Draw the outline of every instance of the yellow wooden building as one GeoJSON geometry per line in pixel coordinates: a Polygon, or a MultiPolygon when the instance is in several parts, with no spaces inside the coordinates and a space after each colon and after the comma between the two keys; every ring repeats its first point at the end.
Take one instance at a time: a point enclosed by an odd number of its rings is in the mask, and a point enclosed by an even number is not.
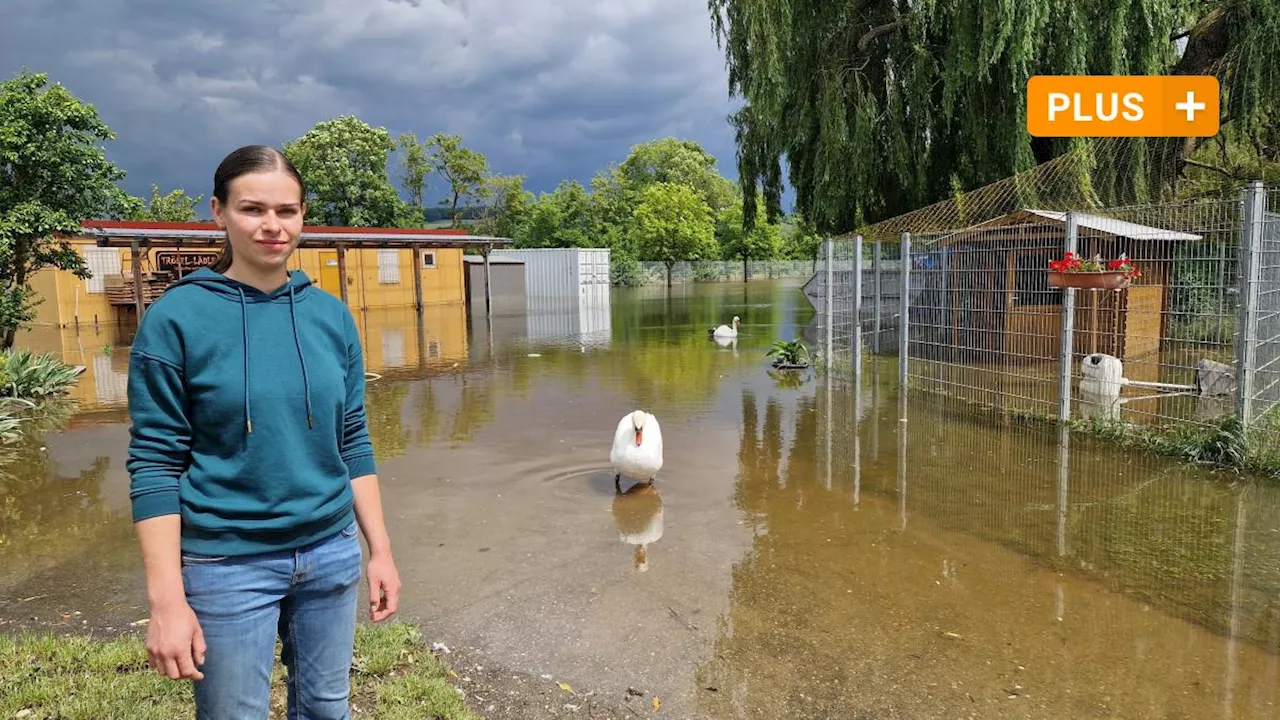
{"type": "MultiPolygon", "coordinates": [[[[87,221],[80,236],[71,239],[72,246],[84,257],[92,277],[84,280],[67,271],[44,269],[30,281],[41,299],[33,327],[75,327],[136,322],[137,314],[178,277],[214,261],[224,238],[222,232],[214,224],[110,221],[87,221]]],[[[455,304],[464,308],[464,249],[474,247],[485,250],[510,243],[500,239],[471,237],[465,231],[438,229],[337,228],[308,226],[289,265],[304,271],[324,290],[344,299],[353,310],[374,310],[455,304]]]]}

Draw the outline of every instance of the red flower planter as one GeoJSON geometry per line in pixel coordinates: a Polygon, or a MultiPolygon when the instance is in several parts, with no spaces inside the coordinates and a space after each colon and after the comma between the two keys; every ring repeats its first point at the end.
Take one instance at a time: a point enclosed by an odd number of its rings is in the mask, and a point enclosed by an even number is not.
{"type": "Polygon", "coordinates": [[[1131,280],[1128,273],[1123,271],[1063,272],[1049,271],[1048,276],[1049,287],[1062,288],[1120,290],[1130,286],[1131,280]]]}

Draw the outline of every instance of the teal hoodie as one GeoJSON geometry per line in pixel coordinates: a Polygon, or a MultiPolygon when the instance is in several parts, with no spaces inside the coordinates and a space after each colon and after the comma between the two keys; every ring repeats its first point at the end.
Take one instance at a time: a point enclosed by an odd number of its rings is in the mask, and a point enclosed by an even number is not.
{"type": "Polygon", "coordinates": [[[128,384],[131,436],[127,464],[134,521],[170,514],[181,514],[183,552],[230,556],[294,549],[335,533],[354,518],[351,479],[376,472],[364,407],[365,380],[361,345],[351,313],[336,296],[315,288],[303,271],[292,271],[286,284],[267,294],[204,267],[176,282],[145,312],[132,346],[128,384]]]}

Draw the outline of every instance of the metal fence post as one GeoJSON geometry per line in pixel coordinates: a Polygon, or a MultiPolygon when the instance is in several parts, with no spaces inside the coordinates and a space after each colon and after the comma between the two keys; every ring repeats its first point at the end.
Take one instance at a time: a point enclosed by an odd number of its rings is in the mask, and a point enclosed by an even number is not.
{"type": "Polygon", "coordinates": [[[856,388],[862,372],[862,351],[861,318],[863,278],[863,253],[864,245],[862,235],[857,235],[854,240],[853,275],[853,289],[851,341],[853,358],[853,366],[856,388]]]}
{"type": "Polygon", "coordinates": [[[900,388],[905,391],[907,385],[909,354],[909,321],[910,299],[909,295],[910,279],[910,269],[911,237],[909,232],[903,232],[901,236],[900,251],[900,298],[899,303],[900,309],[898,326],[899,340],[899,376],[900,388]]]}
{"type": "Polygon", "coordinates": [[[825,273],[824,296],[825,331],[825,356],[829,372],[834,358],[834,318],[833,307],[834,285],[833,281],[834,273],[834,241],[828,237],[825,241],[825,273]]]}
{"type": "Polygon", "coordinates": [[[1266,200],[1264,187],[1260,181],[1254,181],[1243,191],[1243,208],[1241,240],[1239,302],[1236,339],[1237,367],[1237,414],[1246,428],[1254,421],[1254,391],[1258,335],[1257,331],[1259,284],[1261,264],[1261,237],[1266,200]]]}
{"type": "Polygon", "coordinates": [[[882,309],[882,241],[878,237],[874,242],[873,271],[874,300],[873,352],[878,355],[881,349],[880,345],[882,309]]]}
{"type": "MultiPolygon", "coordinates": [[[[1060,347],[1060,377],[1058,413],[1059,420],[1064,423],[1070,421],[1072,414],[1072,382],[1074,326],[1076,300],[1076,288],[1064,288],[1063,292],[1060,347]]],[[[1078,253],[1078,219],[1076,213],[1073,209],[1067,213],[1064,252],[1078,253]]]]}

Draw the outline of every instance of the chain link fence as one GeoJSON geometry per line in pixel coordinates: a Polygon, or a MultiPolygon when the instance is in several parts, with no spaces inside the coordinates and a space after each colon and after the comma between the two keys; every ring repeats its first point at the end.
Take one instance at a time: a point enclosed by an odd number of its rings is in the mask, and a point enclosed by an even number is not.
{"type": "Polygon", "coordinates": [[[1077,423],[1135,440],[1134,431],[1178,431],[1179,425],[1199,429],[1199,440],[1182,431],[1187,454],[1196,456],[1195,442],[1217,442],[1226,453],[1234,435],[1249,442],[1251,461],[1280,472],[1280,451],[1268,449],[1280,439],[1280,266],[1280,194],[1256,183],[1236,194],[1162,204],[1066,211],[1019,208],[971,226],[917,233],[905,229],[894,242],[865,240],[862,236],[828,241],[821,267],[805,289],[820,312],[831,316],[824,344],[834,365],[858,365],[863,351],[899,356],[899,381],[905,386],[1012,414],[1077,423]],[[1103,273],[1051,275],[1050,264],[1069,253],[1106,264],[1125,258],[1140,272],[1130,280],[1103,273]]]}
{"type": "MultiPolygon", "coordinates": [[[[679,261],[671,267],[671,279],[673,283],[744,281],[744,267],[741,261],[708,261],[679,261]]],[[[757,260],[748,262],[747,271],[750,279],[810,278],[819,266],[818,260],[757,260]]],[[[667,283],[667,265],[661,262],[640,262],[639,282],[644,285],[667,283]]]]}

